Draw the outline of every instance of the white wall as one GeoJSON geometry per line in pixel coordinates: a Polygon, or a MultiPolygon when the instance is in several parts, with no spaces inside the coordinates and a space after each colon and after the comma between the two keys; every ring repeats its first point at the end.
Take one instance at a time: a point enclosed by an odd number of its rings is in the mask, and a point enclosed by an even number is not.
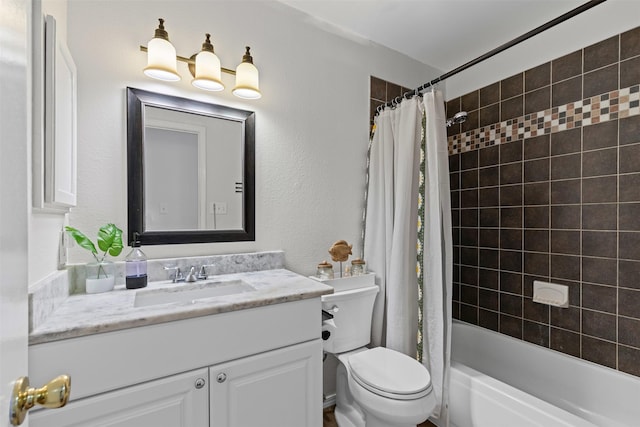
{"type": "MultiPolygon", "coordinates": [[[[373,75],[409,87],[415,87],[438,75],[439,71],[385,48],[328,33],[310,23],[298,12],[276,2],[224,1],[90,1],[70,0],[68,7],[68,30],[69,46],[78,68],[78,206],[70,214],[70,224],[92,235],[105,222],[114,222],[125,229],[127,219],[125,90],[128,86],[256,111],[256,242],[250,242],[144,247],[145,252],[152,258],[281,249],[285,250],[288,268],[303,274],[313,273],[317,263],[328,257],[327,251],[334,241],[344,239],[354,243],[354,249],[359,252],[360,221],[362,212],[369,114],[369,76],[373,75]],[[224,67],[234,68],[241,60],[245,45],[251,46],[254,62],[260,71],[262,100],[244,101],[231,96],[232,76],[222,75],[227,90],[213,95],[192,88],[186,64],[177,64],[183,81],[171,84],[151,80],[142,75],[147,56],[138,49],[152,37],[159,17],[166,18],[165,26],[179,55],[189,56],[199,50],[206,31],[210,32],[217,53],[224,67]]],[[[84,262],[89,255],[75,248],[70,254],[71,262],[84,262]]]]}
{"type": "MultiPolygon", "coordinates": [[[[446,80],[446,99],[451,99],[463,95],[521,72],[560,57],[636,27],[640,24],[640,0],[609,0],[575,17],[505,51],[457,75],[446,80]]],[[[534,28],[522,28],[523,35],[534,28]]],[[[503,40],[504,44],[511,40],[503,40]]]]}

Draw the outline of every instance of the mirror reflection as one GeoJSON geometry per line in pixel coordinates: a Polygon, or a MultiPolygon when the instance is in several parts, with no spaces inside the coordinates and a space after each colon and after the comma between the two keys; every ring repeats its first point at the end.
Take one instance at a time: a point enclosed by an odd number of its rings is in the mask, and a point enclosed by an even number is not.
{"type": "Polygon", "coordinates": [[[133,241],[136,235],[142,244],[157,244],[247,240],[253,240],[254,210],[253,189],[254,113],[242,110],[128,88],[128,135],[129,241],[133,241]]]}
{"type": "Polygon", "coordinates": [[[144,148],[145,218],[146,230],[157,231],[207,229],[242,229],[243,150],[242,123],[231,120],[219,119],[149,106],[145,106],[144,148]]]}

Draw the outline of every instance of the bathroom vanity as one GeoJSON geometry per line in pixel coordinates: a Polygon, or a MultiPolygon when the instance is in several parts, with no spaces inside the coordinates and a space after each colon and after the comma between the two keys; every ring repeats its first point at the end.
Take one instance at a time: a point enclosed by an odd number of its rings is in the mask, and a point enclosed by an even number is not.
{"type": "Polygon", "coordinates": [[[321,295],[332,293],[332,288],[283,269],[214,276],[200,284],[150,283],[149,288],[133,291],[118,287],[112,293],[70,296],[30,335],[29,370],[32,383],[43,383],[63,372],[71,376],[71,397],[66,407],[54,411],[44,410],[31,411],[30,426],[152,426],[156,427],[253,426],[322,426],[322,380],[321,295]],[[216,296],[203,288],[223,289],[226,285],[227,290],[216,296]]]}

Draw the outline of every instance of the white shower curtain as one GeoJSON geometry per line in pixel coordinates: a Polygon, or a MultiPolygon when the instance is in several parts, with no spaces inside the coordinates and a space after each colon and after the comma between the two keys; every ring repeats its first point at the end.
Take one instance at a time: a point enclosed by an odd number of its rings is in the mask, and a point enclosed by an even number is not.
{"type": "Polygon", "coordinates": [[[452,252],[447,147],[443,98],[441,92],[425,93],[423,101],[417,97],[403,101],[394,109],[387,108],[378,115],[375,122],[376,127],[370,148],[369,174],[365,226],[364,254],[370,270],[376,273],[376,279],[382,298],[377,298],[372,322],[372,344],[385,346],[414,357],[421,353],[423,362],[431,374],[437,405],[434,416],[446,420],[448,371],[450,340],[447,333],[451,320],[452,252]],[[425,215],[418,221],[418,199],[424,203],[425,215]],[[421,141],[426,137],[426,148],[421,159],[421,141]],[[424,233],[424,242],[418,241],[419,225],[424,233]],[[423,327],[419,332],[419,311],[422,311],[423,327]],[[420,172],[421,160],[425,162],[423,181],[420,172]],[[424,264],[416,266],[419,250],[424,264]],[[418,285],[418,275],[422,275],[422,290],[418,285]],[[426,131],[421,120],[426,113],[426,131]],[[420,295],[424,301],[421,308],[418,303],[420,295]],[[424,184],[424,194],[418,194],[424,184]]]}
{"type": "Polygon", "coordinates": [[[376,298],[372,327],[372,344],[382,345],[412,356],[416,355],[418,317],[416,264],[417,206],[419,155],[421,132],[422,106],[418,98],[403,101],[396,109],[386,109],[378,116],[370,153],[369,180],[364,252],[370,270],[375,271],[382,298],[376,298]]]}
{"type": "Polygon", "coordinates": [[[448,393],[450,356],[453,259],[449,172],[448,167],[448,148],[446,134],[444,103],[442,92],[437,91],[424,94],[423,99],[425,111],[425,147],[424,200],[425,208],[422,276],[423,280],[422,362],[430,371],[437,403],[434,416],[443,420],[443,426],[448,426],[448,393]]]}

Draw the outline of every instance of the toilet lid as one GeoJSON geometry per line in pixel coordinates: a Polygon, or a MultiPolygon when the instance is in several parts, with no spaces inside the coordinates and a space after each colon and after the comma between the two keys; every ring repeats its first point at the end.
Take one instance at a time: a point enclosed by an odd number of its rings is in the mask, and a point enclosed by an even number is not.
{"type": "Polygon", "coordinates": [[[349,357],[348,361],[353,378],[361,385],[374,393],[397,398],[417,398],[428,394],[431,389],[431,381],[429,371],[416,360],[399,352],[382,347],[377,347],[369,350],[357,353],[349,357]]]}

